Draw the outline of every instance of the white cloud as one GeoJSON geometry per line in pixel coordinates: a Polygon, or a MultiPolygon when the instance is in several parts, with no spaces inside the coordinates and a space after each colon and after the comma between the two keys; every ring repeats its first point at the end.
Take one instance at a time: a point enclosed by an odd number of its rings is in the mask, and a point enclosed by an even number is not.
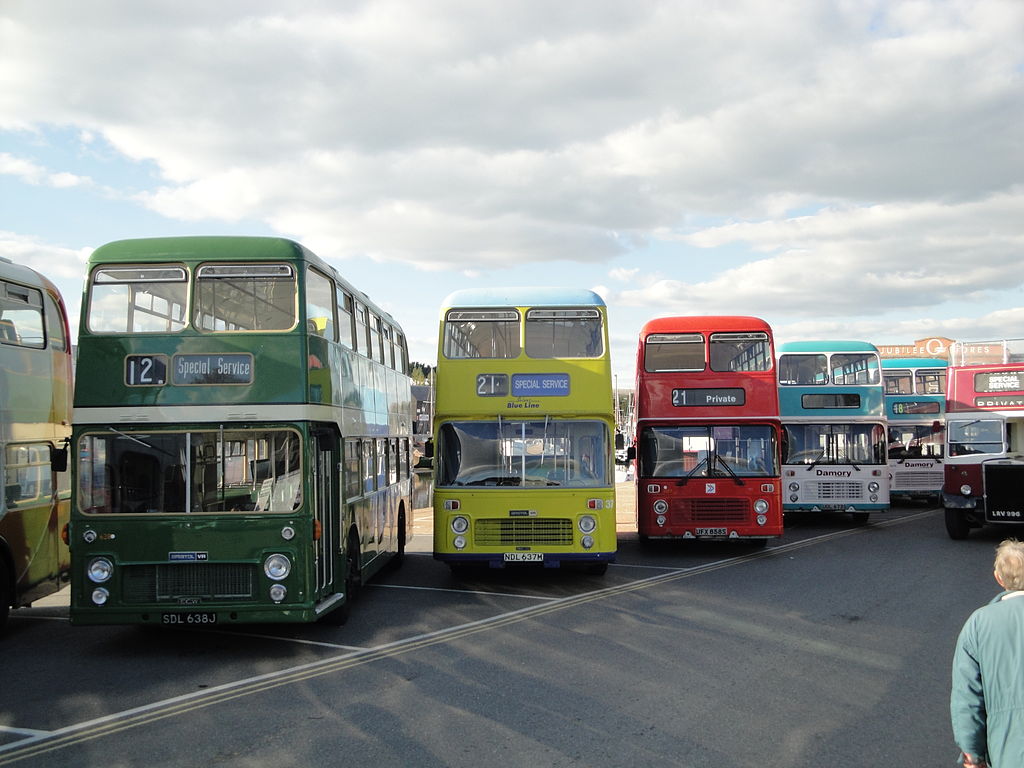
{"type": "Polygon", "coordinates": [[[6,175],[15,176],[25,183],[34,186],[48,186],[54,188],[66,188],[93,184],[91,179],[66,172],[52,172],[28,159],[13,156],[7,153],[0,153],[0,175],[6,175]]]}

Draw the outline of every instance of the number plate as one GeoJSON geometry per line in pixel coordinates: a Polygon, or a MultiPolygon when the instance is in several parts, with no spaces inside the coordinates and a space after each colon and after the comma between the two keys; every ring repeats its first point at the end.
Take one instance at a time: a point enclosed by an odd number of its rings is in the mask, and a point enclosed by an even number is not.
{"type": "Polygon", "coordinates": [[[542,562],[544,559],[544,553],[538,552],[512,552],[503,554],[503,560],[506,562],[542,562]]]}
{"type": "Polygon", "coordinates": [[[725,536],[729,534],[727,528],[722,527],[720,528],[696,528],[696,535],[701,536],[725,536]]]}
{"type": "Polygon", "coordinates": [[[162,614],[162,623],[166,625],[208,625],[217,623],[217,614],[212,612],[193,612],[185,613],[166,613],[162,614]]]}

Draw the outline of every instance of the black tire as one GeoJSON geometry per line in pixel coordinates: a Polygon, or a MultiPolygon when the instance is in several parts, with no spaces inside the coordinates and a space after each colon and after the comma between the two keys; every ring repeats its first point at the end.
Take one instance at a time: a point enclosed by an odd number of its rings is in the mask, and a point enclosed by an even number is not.
{"type": "Polygon", "coordinates": [[[591,575],[602,576],[606,574],[608,567],[608,562],[601,562],[597,563],[588,564],[585,571],[591,575]]]}
{"type": "Polygon", "coordinates": [[[360,573],[359,558],[360,550],[358,538],[354,532],[349,535],[349,541],[346,553],[346,559],[344,588],[345,598],[342,605],[321,617],[319,622],[335,626],[345,625],[350,617],[353,603],[357,595],[361,577],[360,573]]]}
{"type": "Polygon", "coordinates": [[[969,532],[971,527],[965,516],[960,510],[946,507],[944,509],[945,526],[950,539],[957,540],[963,540],[968,538],[969,532]]]}
{"type": "Polygon", "coordinates": [[[406,521],[404,509],[399,512],[398,521],[398,530],[397,534],[398,538],[397,546],[397,550],[391,561],[391,566],[392,570],[398,570],[404,563],[407,540],[406,535],[406,521]]]}

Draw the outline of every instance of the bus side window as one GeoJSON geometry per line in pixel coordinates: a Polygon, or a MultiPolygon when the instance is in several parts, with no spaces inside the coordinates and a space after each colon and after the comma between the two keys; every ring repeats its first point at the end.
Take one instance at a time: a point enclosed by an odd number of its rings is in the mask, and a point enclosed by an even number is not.
{"type": "Polygon", "coordinates": [[[0,320],[0,340],[11,343],[17,343],[17,334],[13,321],[6,319],[0,320]]]}
{"type": "Polygon", "coordinates": [[[351,499],[361,495],[361,485],[360,462],[361,452],[358,440],[350,439],[345,441],[344,470],[343,480],[346,499],[351,499]]]}
{"type": "Polygon", "coordinates": [[[372,358],[372,354],[368,351],[367,325],[368,321],[366,307],[362,304],[356,301],[355,308],[355,350],[365,356],[372,358]]]}

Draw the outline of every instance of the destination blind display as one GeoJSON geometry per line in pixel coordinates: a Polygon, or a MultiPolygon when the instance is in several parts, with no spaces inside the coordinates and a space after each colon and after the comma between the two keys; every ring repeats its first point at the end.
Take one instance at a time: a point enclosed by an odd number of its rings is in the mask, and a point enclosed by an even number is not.
{"type": "Polygon", "coordinates": [[[692,389],[672,389],[672,405],[678,407],[741,406],[745,404],[745,391],[741,388],[696,388],[692,389]]]}
{"type": "Polygon", "coordinates": [[[936,414],[940,412],[940,403],[932,401],[909,401],[907,402],[898,402],[892,403],[892,411],[893,415],[908,415],[931,414],[936,414]]]}
{"type": "Polygon", "coordinates": [[[1024,391],[1024,370],[995,372],[975,374],[975,391],[979,393],[990,393],[1019,392],[1024,391]]]}
{"type": "Polygon", "coordinates": [[[570,394],[570,377],[568,373],[544,374],[512,374],[510,391],[510,377],[506,374],[478,374],[476,378],[476,395],[483,397],[528,397],[547,396],[564,397],[570,394]]]}
{"type": "Polygon", "coordinates": [[[554,396],[561,397],[568,396],[570,392],[570,376],[566,373],[546,374],[513,374],[511,382],[512,386],[511,395],[519,397],[554,396]]]}
{"type": "Polygon", "coordinates": [[[173,384],[180,385],[249,384],[253,382],[253,357],[249,354],[227,354],[223,355],[207,354],[187,354],[173,357],[173,384]]]}

